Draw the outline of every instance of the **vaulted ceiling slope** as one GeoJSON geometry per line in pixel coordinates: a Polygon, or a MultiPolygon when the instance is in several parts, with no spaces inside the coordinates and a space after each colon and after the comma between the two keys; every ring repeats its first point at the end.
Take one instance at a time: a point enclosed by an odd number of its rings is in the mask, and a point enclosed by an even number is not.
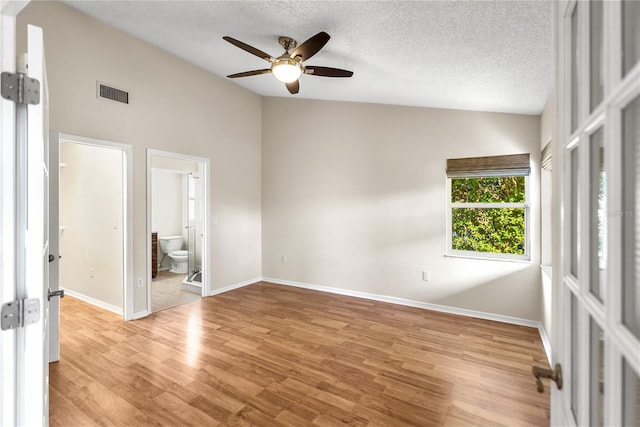
{"type": "Polygon", "coordinates": [[[300,77],[300,94],[291,96],[282,84],[269,74],[237,79],[232,82],[263,96],[291,97],[515,113],[540,114],[550,93],[552,76],[552,1],[442,1],[63,1],[68,5],[223,77],[237,72],[269,67],[268,63],[223,41],[225,35],[233,37],[275,56],[283,53],[277,36],[290,36],[300,43],[318,32],[325,31],[331,35],[330,42],[306,64],[342,68],[355,71],[351,79],[334,79],[305,75],[300,77]]]}

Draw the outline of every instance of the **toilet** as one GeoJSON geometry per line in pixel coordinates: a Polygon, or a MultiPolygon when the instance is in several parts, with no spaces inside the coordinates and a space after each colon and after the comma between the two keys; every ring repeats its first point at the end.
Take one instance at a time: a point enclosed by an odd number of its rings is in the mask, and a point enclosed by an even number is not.
{"type": "Polygon", "coordinates": [[[162,236],[158,237],[160,247],[165,256],[169,256],[171,263],[171,267],[169,271],[175,273],[188,273],[188,251],[184,250],[181,250],[182,244],[182,236],[176,235],[170,236],[162,236]]]}
{"type": "Polygon", "coordinates": [[[171,260],[171,267],[169,271],[175,273],[188,273],[188,250],[177,250],[169,253],[169,257],[171,260]]]}

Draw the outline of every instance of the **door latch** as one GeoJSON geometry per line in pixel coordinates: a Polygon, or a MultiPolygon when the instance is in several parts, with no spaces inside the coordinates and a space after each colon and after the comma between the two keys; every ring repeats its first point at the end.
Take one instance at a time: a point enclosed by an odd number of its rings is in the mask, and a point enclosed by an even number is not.
{"type": "Polygon", "coordinates": [[[40,301],[37,297],[31,299],[17,300],[3,304],[0,316],[0,326],[2,330],[22,328],[27,325],[38,322],[40,318],[40,301]]]}
{"type": "Polygon", "coordinates": [[[563,385],[561,365],[557,363],[553,369],[543,367],[534,365],[532,368],[532,375],[536,378],[537,390],[540,394],[544,392],[544,385],[541,380],[541,378],[548,378],[555,382],[558,390],[561,390],[563,385]]]}
{"type": "Polygon", "coordinates": [[[62,289],[58,289],[60,290],[52,291],[49,287],[47,298],[49,302],[52,297],[58,297],[63,298],[64,296],[64,290],[62,289]]]}

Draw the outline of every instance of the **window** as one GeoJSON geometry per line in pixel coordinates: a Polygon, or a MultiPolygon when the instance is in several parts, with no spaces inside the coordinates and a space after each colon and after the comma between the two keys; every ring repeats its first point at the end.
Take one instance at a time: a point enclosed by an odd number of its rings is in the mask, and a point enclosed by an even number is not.
{"type": "Polygon", "coordinates": [[[530,172],[529,154],[498,156],[447,160],[448,194],[447,255],[512,260],[530,260],[528,227],[529,207],[527,201],[528,176],[530,172]]]}

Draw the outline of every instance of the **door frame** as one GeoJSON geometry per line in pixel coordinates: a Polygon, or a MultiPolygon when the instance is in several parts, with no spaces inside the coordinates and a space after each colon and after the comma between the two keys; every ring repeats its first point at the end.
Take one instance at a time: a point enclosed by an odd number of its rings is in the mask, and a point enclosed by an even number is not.
{"type": "Polygon", "coordinates": [[[202,278],[202,287],[201,298],[212,295],[211,286],[213,275],[211,269],[211,261],[210,216],[211,208],[210,193],[211,185],[210,180],[211,163],[210,159],[191,155],[153,149],[147,148],[147,218],[146,222],[147,226],[146,241],[147,291],[147,315],[152,313],[152,279],[151,252],[152,214],[151,196],[152,186],[152,157],[163,157],[172,159],[198,162],[203,164],[203,171],[201,181],[203,184],[203,238],[202,267],[203,271],[202,278]]]}
{"type": "Polygon", "coordinates": [[[133,156],[133,149],[131,145],[116,142],[64,133],[60,132],[58,135],[58,143],[63,142],[73,143],[101,148],[114,149],[121,151],[123,155],[123,270],[123,308],[122,313],[124,320],[129,320],[133,319],[133,238],[132,232],[133,218],[133,186],[132,182],[133,172],[132,160],[133,156]]]}
{"type": "MultiPolygon", "coordinates": [[[[0,208],[0,304],[15,300],[17,295],[15,246],[16,242],[16,171],[15,167],[16,115],[16,107],[13,102],[0,98],[0,121],[2,125],[0,132],[0,208]]],[[[14,425],[22,415],[19,411],[26,408],[26,404],[18,393],[16,380],[17,370],[17,330],[0,331],[0,425],[14,425]]],[[[0,72],[16,72],[16,17],[30,0],[1,0],[0,5],[0,72]]],[[[42,396],[34,396],[39,401],[42,396]]]]}
{"type": "MultiPolygon", "coordinates": [[[[0,305],[16,299],[15,264],[14,248],[15,240],[15,106],[13,102],[0,98],[0,121],[2,125],[0,132],[0,180],[2,184],[0,188],[0,198],[1,202],[0,211],[0,305]]],[[[16,334],[14,330],[0,332],[0,425],[15,425],[16,407],[16,334]]],[[[17,2],[7,4],[3,0],[0,4],[0,71],[16,72],[16,17],[20,10],[17,2]]]]}

